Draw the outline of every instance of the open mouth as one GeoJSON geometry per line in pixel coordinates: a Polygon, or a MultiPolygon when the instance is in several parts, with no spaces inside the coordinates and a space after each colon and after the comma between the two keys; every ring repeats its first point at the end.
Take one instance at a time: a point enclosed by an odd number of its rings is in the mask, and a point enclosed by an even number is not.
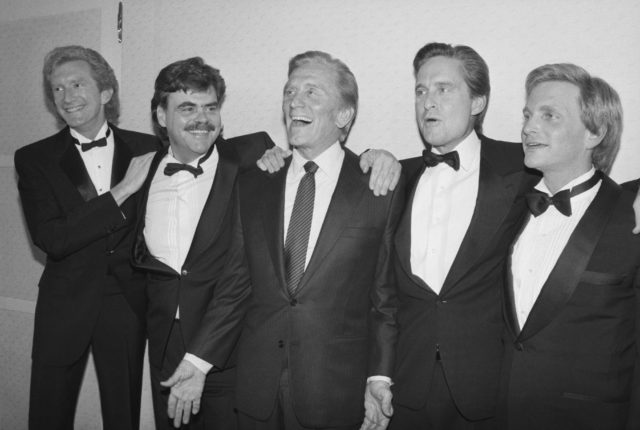
{"type": "Polygon", "coordinates": [[[294,126],[305,126],[312,123],[312,119],[308,117],[300,115],[294,115],[296,116],[291,116],[291,125],[294,126]]]}
{"type": "Polygon", "coordinates": [[[73,113],[81,110],[84,106],[85,105],[77,105],[75,106],[65,107],[64,110],[66,113],[73,113]]]}

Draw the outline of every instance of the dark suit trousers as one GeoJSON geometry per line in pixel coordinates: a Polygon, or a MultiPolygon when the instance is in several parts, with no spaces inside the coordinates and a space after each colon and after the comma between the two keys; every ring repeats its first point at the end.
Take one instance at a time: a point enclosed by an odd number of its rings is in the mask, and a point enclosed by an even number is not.
{"type": "MultiPolygon", "coordinates": [[[[297,420],[293,406],[289,385],[289,371],[285,368],[282,373],[280,380],[280,384],[278,396],[274,410],[270,418],[265,421],[256,420],[240,412],[238,414],[239,430],[310,430],[313,428],[305,427],[297,420]]],[[[314,430],[356,430],[360,428],[360,424],[355,426],[320,428],[313,427],[314,430]]],[[[363,402],[364,400],[364,392],[363,394],[363,402]]]]}
{"type": "Polygon", "coordinates": [[[142,370],[145,343],[144,328],[122,294],[104,296],[103,304],[88,348],[76,362],[65,366],[52,366],[34,359],[32,365],[29,413],[29,429],[64,430],[73,428],[77,401],[90,349],[93,355],[99,387],[104,430],[135,430],[139,428],[139,420],[141,396],[142,370]]]}
{"type": "Polygon", "coordinates": [[[418,410],[410,409],[394,403],[394,414],[390,421],[389,430],[493,430],[495,423],[493,419],[489,419],[478,422],[469,421],[459,412],[452,398],[441,363],[437,361],[431,380],[431,385],[425,407],[418,410]]]}
{"type": "MultiPolygon", "coordinates": [[[[201,407],[199,413],[191,416],[189,424],[179,427],[184,430],[237,430],[237,420],[234,405],[235,367],[221,372],[213,370],[207,375],[201,401],[201,407]]],[[[165,353],[162,370],[151,364],[150,367],[153,407],[157,430],[174,430],[173,421],[168,418],[167,409],[170,388],[162,387],[159,382],[169,379],[184,357],[186,351],[179,323],[176,319],[171,330],[165,353]]]]}

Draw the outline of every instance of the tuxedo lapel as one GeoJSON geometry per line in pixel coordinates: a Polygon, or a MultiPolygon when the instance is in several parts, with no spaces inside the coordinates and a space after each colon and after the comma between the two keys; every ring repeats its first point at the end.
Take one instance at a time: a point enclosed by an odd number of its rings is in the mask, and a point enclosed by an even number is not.
{"type": "Polygon", "coordinates": [[[284,255],[284,200],[287,172],[290,166],[291,160],[290,156],[285,162],[285,167],[281,169],[276,173],[268,176],[262,198],[261,211],[262,216],[261,218],[268,249],[280,284],[286,286],[284,255]]]}
{"type": "Polygon", "coordinates": [[[62,154],[59,165],[75,187],[84,201],[88,201],[97,196],[97,192],[81,157],[74,145],[73,139],[67,126],[60,134],[62,146],[62,154]]]}
{"type": "Polygon", "coordinates": [[[551,322],[573,294],[600,238],[612,214],[611,210],[620,195],[620,189],[609,179],[605,177],[595,198],[571,235],[567,244],[550,274],[541,291],[518,338],[519,341],[523,341],[534,335],[551,322]]]}
{"type": "Polygon", "coordinates": [[[458,252],[444,281],[441,294],[448,292],[475,264],[483,255],[485,249],[491,245],[493,237],[503,223],[505,218],[511,210],[522,175],[519,171],[501,176],[493,166],[494,161],[487,153],[487,146],[483,144],[481,150],[478,193],[475,207],[470,224],[461,244],[458,252]]]}
{"type": "Polygon", "coordinates": [[[521,330],[516,312],[514,292],[513,288],[512,259],[514,245],[519,239],[523,231],[526,227],[532,215],[529,213],[509,248],[508,256],[504,270],[505,281],[503,290],[504,292],[503,309],[507,325],[514,337],[514,338],[518,336],[521,330]]]}
{"type": "Polygon", "coordinates": [[[406,275],[422,288],[436,294],[421,278],[412,273],[410,257],[411,253],[411,219],[413,203],[415,198],[415,194],[418,183],[426,167],[420,158],[421,167],[417,171],[411,184],[411,189],[410,194],[407,199],[407,203],[398,225],[395,236],[395,247],[399,262],[406,275]]]}
{"type": "Polygon", "coordinates": [[[345,156],[338,180],[315,246],[307,267],[300,281],[298,292],[302,291],[314,274],[323,264],[324,260],[330,252],[345,227],[362,198],[363,192],[369,192],[367,188],[361,185],[362,176],[357,165],[357,157],[345,148],[345,156]]]}
{"type": "MultiPolygon", "coordinates": [[[[233,203],[231,200],[237,175],[238,165],[233,161],[222,156],[222,150],[220,156],[215,176],[210,193],[204,206],[197,226],[195,232],[191,246],[184,263],[187,264],[196,256],[200,255],[217,237],[229,208],[233,203]]],[[[227,143],[220,142],[220,146],[227,143]]]]}
{"type": "Polygon", "coordinates": [[[124,177],[133,156],[133,154],[127,143],[121,136],[119,130],[115,127],[110,125],[111,130],[113,131],[114,139],[114,151],[112,167],[111,182],[111,187],[113,187],[119,183],[124,177]]]}
{"type": "Polygon", "coordinates": [[[161,161],[167,154],[168,148],[164,148],[157,152],[152,160],[148,175],[140,191],[137,212],[139,214],[136,225],[134,242],[132,252],[132,259],[135,267],[149,271],[172,276],[177,274],[172,268],[153,257],[149,252],[146,246],[144,235],[146,209],[151,183],[161,161]]]}

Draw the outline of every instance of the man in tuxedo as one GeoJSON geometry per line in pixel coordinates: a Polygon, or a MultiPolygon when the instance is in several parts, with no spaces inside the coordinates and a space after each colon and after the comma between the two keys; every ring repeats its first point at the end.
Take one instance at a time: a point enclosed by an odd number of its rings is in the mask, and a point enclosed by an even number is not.
{"type": "Polygon", "coordinates": [[[357,111],[358,92],[355,77],[344,63],[323,52],[310,51],[295,56],[290,60],[288,80],[284,87],[283,110],[287,136],[294,153],[283,169],[272,175],[255,169],[240,176],[240,225],[234,231],[232,243],[238,248],[234,271],[248,270],[251,282],[246,315],[239,343],[236,393],[241,429],[358,429],[363,421],[365,385],[370,376],[389,386],[394,347],[387,341],[394,328],[395,286],[390,266],[392,234],[402,206],[402,191],[376,198],[368,189],[369,178],[361,173],[357,156],[343,146],[357,111]]]}
{"type": "Polygon", "coordinates": [[[119,112],[118,84],[112,69],[102,56],[94,50],[78,46],[67,46],[54,49],[45,58],[43,76],[47,102],[67,126],[53,136],[19,149],[15,155],[19,191],[26,220],[33,243],[46,254],[46,264],[40,281],[35,316],[29,414],[29,429],[72,429],[77,401],[88,356],[92,352],[98,380],[104,429],[139,429],[139,420],[144,344],[144,276],[133,271],[129,261],[133,222],[136,216],[135,194],[146,177],[152,154],[141,155],[158,149],[159,143],[155,137],[116,128],[119,112]]]}
{"type": "MultiPolygon", "coordinates": [[[[533,185],[532,180],[523,170],[521,147],[515,144],[492,140],[482,134],[482,124],[489,101],[490,85],[487,65],[473,48],[430,42],[419,50],[414,60],[416,120],[426,148],[422,157],[404,160],[403,169],[408,181],[406,207],[395,236],[395,267],[399,296],[395,370],[393,374],[394,415],[389,426],[394,429],[460,429],[491,428],[496,401],[503,349],[502,345],[501,290],[505,257],[524,215],[523,192],[533,185]]],[[[390,394],[387,387],[369,384],[372,398],[382,398],[390,394]]]]}
{"type": "Polygon", "coordinates": [[[635,193],[624,190],[606,176],[619,146],[622,127],[622,108],[617,93],[603,80],[572,64],[551,64],[535,68],[527,77],[522,139],[525,165],[542,172],[543,178],[527,198],[532,213],[513,246],[508,281],[505,286],[505,312],[508,329],[505,335],[506,354],[502,395],[506,427],[510,429],[640,429],[640,237],[633,235],[634,215],[631,206],[635,193]]]}
{"type": "Polygon", "coordinates": [[[133,256],[134,264],[148,272],[147,284],[148,306],[147,323],[152,394],[157,429],[170,428],[188,424],[191,429],[235,429],[236,419],[233,409],[233,385],[235,377],[233,350],[237,341],[242,307],[230,305],[231,299],[236,299],[236,286],[244,280],[229,268],[231,225],[237,211],[236,175],[239,169],[251,165],[273,143],[264,132],[228,140],[223,139],[220,111],[225,97],[225,82],[218,70],[204,63],[201,58],[195,57],[170,64],[161,70],[155,82],[155,91],[152,101],[152,115],[157,132],[168,146],[153,159],[149,175],[141,192],[140,211],[133,256]]]}

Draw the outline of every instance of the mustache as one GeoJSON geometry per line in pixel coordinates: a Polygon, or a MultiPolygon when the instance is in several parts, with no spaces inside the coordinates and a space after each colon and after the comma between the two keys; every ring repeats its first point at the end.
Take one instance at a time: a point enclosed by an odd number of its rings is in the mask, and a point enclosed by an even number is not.
{"type": "Polygon", "coordinates": [[[197,123],[190,124],[185,127],[184,130],[188,132],[189,131],[215,131],[217,127],[213,124],[209,122],[195,122],[197,123]]]}

